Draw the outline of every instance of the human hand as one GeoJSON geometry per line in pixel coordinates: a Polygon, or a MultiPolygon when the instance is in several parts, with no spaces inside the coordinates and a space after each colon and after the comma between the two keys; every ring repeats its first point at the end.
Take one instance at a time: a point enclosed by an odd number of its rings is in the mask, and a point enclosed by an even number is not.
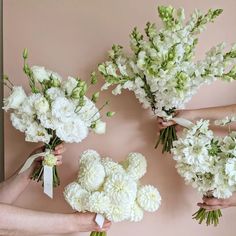
{"type": "MultiPolygon", "coordinates": [[[[183,118],[192,121],[194,121],[196,118],[195,110],[177,110],[175,113],[174,117],[177,118],[183,118]]],[[[162,118],[161,117],[157,117],[157,125],[158,131],[159,131],[173,125],[176,125],[177,130],[180,130],[181,128],[181,126],[177,125],[175,121],[173,120],[166,121],[162,118]]]]}
{"type": "MultiPolygon", "coordinates": [[[[30,179],[31,175],[35,169],[40,167],[41,164],[44,157],[38,157],[27,170],[20,174],[21,175],[24,177],[27,177],[25,178],[30,179]]],[[[58,166],[62,164],[62,160],[63,156],[62,155],[65,151],[66,150],[63,143],[56,146],[54,151],[53,152],[53,153],[57,159],[57,161],[56,165],[58,166]]],[[[44,146],[42,146],[40,147],[35,149],[29,156],[31,156],[38,153],[44,152],[44,146]]]]}
{"type": "Polygon", "coordinates": [[[236,206],[236,192],[234,192],[232,196],[230,198],[226,199],[221,199],[213,198],[203,197],[203,202],[197,204],[198,206],[205,209],[209,211],[214,210],[222,209],[225,208],[232,207],[236,206]]]}
{"type": "Polygon", "coordinates": [[[111,222],[107,220],[106,219],[102,228],[99,227],[95,221],[96,214],[94,213],[87,212],[85,213],[74,213],[72,214],[73,218],[73,226],[74,232],[93,232],[91,231],[99,232],[103,232],[109,230],[111,226],[111,222]]]}

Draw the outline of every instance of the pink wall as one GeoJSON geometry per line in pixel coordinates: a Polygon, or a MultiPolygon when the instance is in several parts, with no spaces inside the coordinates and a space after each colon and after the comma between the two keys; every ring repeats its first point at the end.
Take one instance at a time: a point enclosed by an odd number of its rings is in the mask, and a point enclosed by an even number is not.
{"type": "MultiPolygon", "coordinates": [[[[113,43],[119,43],[128,47],[128,35],[133,26],[137,25],[142,29],[148,20],[160,23],[156,13],[156,4],[169,4],[179,7],[183,6],[188,14],[196,8],[206,10],[211,7],[224,8],[224,13],[214,25],[210,25],[208,31],[202,34],[198,48],[198,57],[203,56],[204,52],[212,45],[222,41],[229,43],[236,41],[236,32],[235,28],[236,16],[236,0],[223,1],[205,0],[192,1],[184,0],[163,0],[159,1],[149,0],[96,0],[49,0],[4,0],[4,70],[17,84],[28,83],[22,71],[22,64],[21,55],[23,48],[28,47],[30,52],[30,59],[32,63],[45,66],[59,72],[64,76],[70,75],[75,76],[79,74],[82,78],[87,79],[90,72],[95,68],[97,64],[105,59],[106,52],[113,43]]],[[[54,212],[70,212],[70,209],[64,201],[62,195],[63,187],[76,176],[79,153],[88,148],[94,148],[105,155],[109,155],[120,161],[129,151],[140,151],[148,158],[148,172],[143,181],[156,185],[162,194],[163,202],[159,211],[154,214],[146,214],[144,220],[140,224],[122,223],[114,225],[109,234],[113,236],[134,234],[138,236],[144,235],[177,236],[189,234],[196,236],[202,235],[207,236],[235,235],[236,229],[236,209],[228,209],[223,211],[224,216],[219,227],[215,228],[200,226],[191,219],[191,214],[197,209],[196,202],[200,200],[200,196],[190,187],[185,185],[182,180],[177,174],[174,167],[175,163],[168,155],[163,156],[160,152],[153,149],[156,125],[148,111],[144,111],[132,95],[125,93],[119,97],[110,96],[110,93],[106,93],[102,96],[111,100],[111,108],[118,113],[115,118],[109,121],[106,135],[100,136],[90,135],[88,139],[81,144],[68,145],[64,160],[64,164],[60,169],[62,181],[61,187],[55,189],[55,197],[53,201],[42,194],[42,190],[39,184],[33,184],[18,198],[17,205],[38,210],[46,210],[54,212]]],[[[25,142],[22,134],[12,128],[7,114],[5,118],[5,162],[6,176],[10,175],[18,168],[35,145],[25,142]]],[[[236,83],[229,84],[218,82],[212,85],[203,87],[187,107],[202,107],[227,104],[236,102],[236,83]]]]}

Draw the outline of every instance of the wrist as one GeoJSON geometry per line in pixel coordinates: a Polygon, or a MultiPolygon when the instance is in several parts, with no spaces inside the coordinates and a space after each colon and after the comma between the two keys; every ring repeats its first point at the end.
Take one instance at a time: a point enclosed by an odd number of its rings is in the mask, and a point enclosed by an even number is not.
{"type": "Polygon", "coordinates": [[[69,226],[68,230],[71,232],[79,232],[80,230],[78,218],[78,215],[76,213],[72,213],[67,215],[68,223],[68,228],[69,226]]]}

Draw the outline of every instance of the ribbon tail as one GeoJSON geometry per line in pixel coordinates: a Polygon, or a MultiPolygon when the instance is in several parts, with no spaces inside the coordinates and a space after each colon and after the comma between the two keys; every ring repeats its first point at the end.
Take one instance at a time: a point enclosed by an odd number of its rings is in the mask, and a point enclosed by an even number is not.
{"type": "Polygon", "coordinates": [[[100,214],[96,214],[95,221],[100,228],[102,228],[104,224],[105,220],[104,216],[100,214]]]}
{"type": "Polygon", "coordinates": [[[45,165],[44,166],[44,171],[43,178],[44,184],[43,182],[44,188],[44,193],[51,198],[53,198],[53,167],[45,165]]]}
{"type": "Polygon", "coordinates": [[[182,118],[176,118],[178,117],[174,118],[176,117],[172,118],[172,120],[176,122],[177,124],[182,126],[186,128],[190,128],[193,124],[194,123],[186,119],[182,118]]]}

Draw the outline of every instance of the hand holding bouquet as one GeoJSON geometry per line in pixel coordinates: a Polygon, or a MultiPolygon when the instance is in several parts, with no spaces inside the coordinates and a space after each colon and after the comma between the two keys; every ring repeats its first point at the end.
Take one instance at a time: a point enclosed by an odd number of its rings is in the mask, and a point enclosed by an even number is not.
{"type": "MultiPolygon", "coordinates": [[[[12,124],[14,127],[25,134],[25,140],[28,142],[42,142],[45,146],[44,159],[40,167],[34,173],[32,178],[38,181],[43,179],[45,168],[49,167],[52,168],[53,185],[58,186],[60,182],[56,167],[56,159],[52,152],[56,146],[62,142],[71,143],[78,143],[87,137],[90,130],[98,134],[104,134],[106,125],[101,119],[100,110],[108,103],[106,102],[99,110],[95,104],[99,96],[99,92],[95,92],[90,100],[86,95],[87,91],[90,86],[96,84],[97,79],[94,73],[91,74],[91,80],[89,84],[78,78],[68,77],[68,79],[63,81],[60,75],[43,67],[37,66],[30,67],[27,62],[28,54],[26,49],[23,54],[24,62],[24,71],[28,78],[31,91],[27,96],[22,86],[14,86],[6,75],[3,82],[11,91],[10,96],[4,99],[4,111],[13,110],[10,116],[12,124]]],[[[107,116],[111,117],[114,113],[108,111],[107,116]]]]}
{"type": "MultiPolygon", "coordinates": [[[[163,23],[163,27],[159,31],[155,24],[148,22],[145,29],[146,37],[135,27],[130,36],[130,45],[132,52],[131,56],[123,52],[121,45],[114,45],[109,53],[109,60],[99,65],[98,69],[104,77],[106,82],[103,87],[103,90],[113,85],[117,85],[113,92],[114,95],[120,94],[123,88],[134,92],[135,96],[145,108],[151,108],[155,116],[158,116],[168,120],[173,118],[177,109],[182,109],[197,91],[201,85],[210,83],[217,79],[222,79],[228,81],[236,79],[236,68],[235,64],[236,52],[236,45],[226,52],[224,51],[225,45],[224,43],[218,45],[209,50],[203,60],[199,61],[194,61],[195,49],[198,42],[198,34],[204,30],[207,23],[212,22],[222,13],[222,9],[210,10],[205,14],[196,9],[187,23],[184,22],[185,18],[184,10],[171,7],[159,6],[158,9],[159,15],[163,23]]],[[[162,152],[169,152],[173,146],[173,141],[177,139],[176,131],[173,125],[162,130],[156,146],[161,142],[163,146],[162,152]]]]}
{"type": "MultiPolygon", "coordinates": [[[[233,192],[236,191],[236,132],[231,132],[229,128],[229,134],[224,137],[215,136],[213,132],[209,128],[209,120],[200,120],[190,128],[184,130],[182,135],[179,140],[174,142],[174,147],[172,150],[173,158],[177,162],[176,167],[178,172],[184,179],[187,184],[190,184],[206,197],[213,197],[221,199],[226,199],[232,196],[233,192]]],[[[212,210],[208,211],[201,207],[193,216],[194,219],[198,220],[200,224],[205,220],[207,225],[215,224],[215,226],[219,224],[219,219],[222,215],[220,210],[212,210]]],[[[215,125],[229,125],[231,122],[236,120],[235,117],[228,118],[221,121],[216,121],[215,125]]]]}
{"type": "MultiPolygon", "coordinates": [[[[147,165],[145,157],[139,153],[130,153],[125,161],[119,163],[112,161],[109,157],[101,158],[97,152],[93,150],[86,150],[81,156],[78,176],[77,180],[71,183],[65,188],[64,195],[66,200],[74,210],[81,212],[85,212],[87,211],[96,213],[113,222],[118,222],[128,220],[137,222],[142,220],[144,211],[154,212],[159,208],[161,201],[160,195],[157,189],[150,185],[142,186],[139,180],[143,177],[146,172],[147,165]]],[[[102,233],[91,232],[91,235],[102,235],[102,233]]]]}

